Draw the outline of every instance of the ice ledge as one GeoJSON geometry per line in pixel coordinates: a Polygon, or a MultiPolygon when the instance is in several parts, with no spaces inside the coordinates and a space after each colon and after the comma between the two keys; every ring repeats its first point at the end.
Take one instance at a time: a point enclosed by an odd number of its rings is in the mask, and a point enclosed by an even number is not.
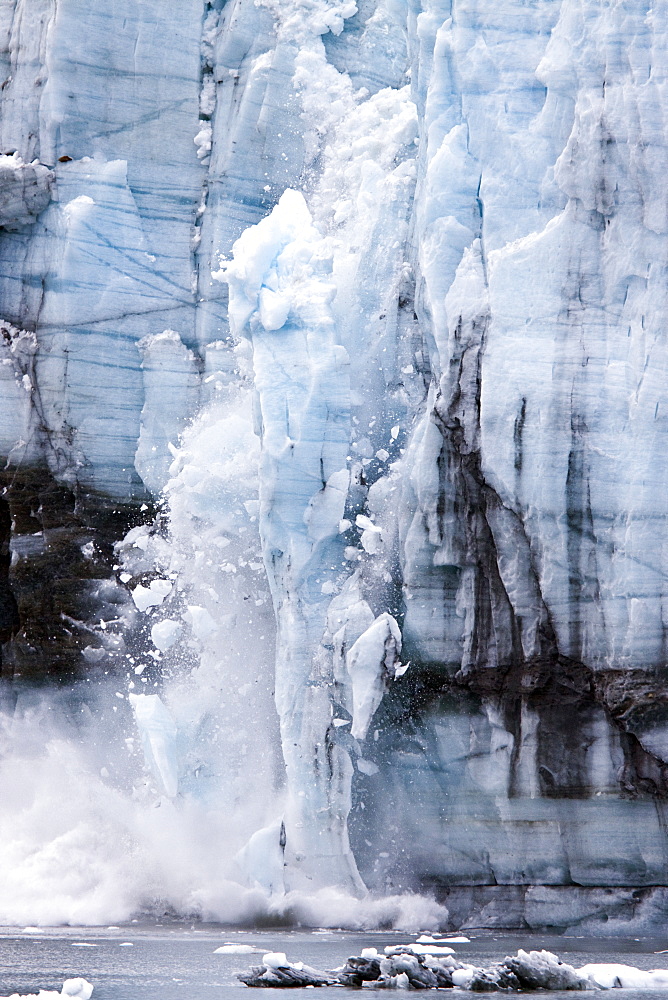
{"type": "Polygon", "coordinates": [[[449,926],[460,928],[466,932],[481,930],[524,930],[528,927],[533,932],[553,931],[560,934],[577,928],[578,933],[592,937],[625,938],[655,933],[656,927],[664,925],[668,908],[668,886],[637,887],[558,885],[450,885],[446,887],[437,887],[422,885],[421,891],[434,890],[438,901],[446,905],[449,913],[449,926]]]}

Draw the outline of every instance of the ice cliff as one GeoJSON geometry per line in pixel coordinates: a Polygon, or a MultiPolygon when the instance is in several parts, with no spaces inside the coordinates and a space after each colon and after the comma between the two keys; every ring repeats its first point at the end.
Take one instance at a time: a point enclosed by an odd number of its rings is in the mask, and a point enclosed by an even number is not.
{"type": "MultiPolygon", "coordinates": [[[[668,908],[668,781],[666,521],[668,214],[665,186],[668,9],[664,3],[617,0],[187,0],[167,10],[162,2],[3,0],[0,11],[4,82],[0,94],[0,436],[5,494],[13,516],[11,583],[24,626],[3,648],[12,706],[27,676],[115,678],[126,742],[139,726],[152,794],[185,811],[225,800],[240,820],[218,845],[238,881],[264,893],[432,891],[449,906],[452,923],[474,926],[642,927],[668,908]]],[[[16,613],[3,575],[0,603],[2,638],[17,632],[16,613]]],[[[178,909],[184,898],[153,873],[151,885],[178,909]]]]}

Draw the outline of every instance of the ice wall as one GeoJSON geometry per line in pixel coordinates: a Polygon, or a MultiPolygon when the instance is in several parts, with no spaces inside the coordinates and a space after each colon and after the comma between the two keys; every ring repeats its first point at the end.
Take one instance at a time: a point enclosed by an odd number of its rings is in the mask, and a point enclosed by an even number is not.
{"type": "MultiPolygon", "coordinates": [[[[187,343],[193,340],[195,321],[191,243],[194,209],[203,185],[203,172],[192,141],[198,129],[202,4],[197,0],[168,13],[160,3],[115,3],[102,9],[75,0],[65,3],[12,1],[2,5],[4,82],[1,131],[2,151],[22,157],[24,209],[2,239],[1,291],[3,316],[18,327],[38,331],[41,348],[37,362],[39,403],[46,437],[45,454],[57,475],[121,498],[139,486],[133,463],[143,399],[136,344],[142,337],[176,327],[187,343]]],[[[17,171],[2,165],[3,200],[17,198],[17,171]]]]}
{"type": "Polygon", "coordinates": [[[663,666],[660,547],[653,544],[665,516],[655,478],[661,471],[652,449],[661,436],[660,387],[664,363],[648,314],[660,323],[665,230],[651,165],[663,85],[660,67],[666,31],[660,15],[617,5],[611,9],[562,3],[526,12],[523,7],[467,5],[445,22],[436,6],[421,15],[419,67],[426,76],[416,95],[424,105],[426,134],[417,215],[423,232],[417,250],[422,275],[421,294],[434,339],[431,357],[441,392],[433,412],[445,423],[456,451],[475,463],[500,581],[520,625],[522,656],[538,655],[547,622],[559,653],[592,667],[663,666]]]}
{"type": "MultiPolygon", "coordinates": [[[[662,884],[665,856],[662,822],[666,755],[661,709],[647,711],[648,699],[665,705],[661,541],[665,512],[653,448],[661,437],[662,347],[649,328],[662,315],[665,230],[654,204],[660,188],[649,164],[660,118],[665,24],[658,11],[562,3],[527,10],[523,5],[431,4],[415,14],[412,77],[421,126],[414,246],[417,309],[432,369],[426,407],[414,421],[405,459],[402,555],[405,602],[404,649],[429,667],[428,685],[432,691],[447,673],[481,700],[454,743],[448,706],[435,729],[414,725],[413,750],[439,762],[440,782],[401,755],[392,737],[387,744],[407,811],[417,782],[447,852],[450,883],[662,884]],[[502,816],[509,842],[490,837],[488,824],[502,816]]],[[[420,868],[439,885],[444,879],[431,860],[427,855],[374,863],[381,880],[420,868]]],[[[402,851],[418,834],[383,812],[380,790],[360,826],[395,824],[402,851]]],[[[505,920],[490,901],[486,920],[505,920]]],[[[513,903],[516,914],[526,905],[521,895],[513,903]]]]}
{"type": "Polygon", "coordinates": [[[14,545],[14,577],[37,617],[30,567],[59,559],[67,510],[68,577],[85,600],[55,609],[77,631],[67,655],[127,676],[133,694],[163,700],[133,702],[153,773],[169,799],[225,794],[244,817],[233,836],[239,878],[273,892],[336,885],[348,892],[434,889],[448,899],[453,921],[536,925],[549,917],[563,927],[613,914],[629,920],[666,881],[665,799],[668,792],[665,663],[664,319],[666,278],[665,117],[666,10],[658,3],[493,0],[192,0],[167,13],[159,3],[116,0],[101,10],[76,0],[7,0],[0,9],[5,81],[0,99],[1,444],[10,505],[24,492],[14,545]],[[146,520],[112,554],[110,539],[125,533],[113,510],[135,520],[146,520]],[[265,801],[242,804],[246,774],[255,773],[265,801]],[[194,780],[213,760],[230,762],[224,780],[194,780]],[[47,520],[41,498],[56,489],[71,491],[47,520]]]}

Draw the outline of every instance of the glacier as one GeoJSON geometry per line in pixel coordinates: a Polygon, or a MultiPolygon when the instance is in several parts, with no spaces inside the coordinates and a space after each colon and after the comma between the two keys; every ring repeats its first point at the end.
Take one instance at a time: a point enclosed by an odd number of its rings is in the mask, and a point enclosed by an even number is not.
{"type": "Polygon", "coordinates": [[[664,920],[668,906],[668,742],[665,411],[668,211],[664,187],[668,10],[660,0],[187,0],[171,11],[155,0],[114,0],[103,9],[77,0],[4,0],[0,8],[3,84],[0,97],[0,637],[0,786],[8,806],[0,831],[10,848],[0,867],[0,917],[4,922],[117,921],[152,908],[237,922],[259,914],[349,926],[579,928],[585,933],[642,933],[664,920]],[[20,784],[30,787],[33,805],[18,819],[20,784]]]}

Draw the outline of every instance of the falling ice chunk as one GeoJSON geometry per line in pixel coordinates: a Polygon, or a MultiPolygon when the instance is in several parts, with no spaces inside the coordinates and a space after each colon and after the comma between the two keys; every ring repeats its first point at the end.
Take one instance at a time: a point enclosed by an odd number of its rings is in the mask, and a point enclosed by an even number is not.
{"type": "Polygon", "coordinates": [[[164,652],[173,646],[177,640],[182,629],[182,625],[177,621],[170,619],[166,619],[152,626],[151,633],[151,637],[154,644],[160,651],[164,652]]]}
{"type": "Polygon", "coordinates": [[[190,626],[196,638],[203,640],[218,630],[218,625],[209,612],[205,608],[195,605],[188,605],[187,612],[182,615],[190,626]]]}
{"type": "Polygon", "coordinates": [[[86,646],[82,651],[82,657],[89,662],[98,662],[104,658],[106,650],[102,647],[86,646]]]}
{"type": "Polygon", "coordinates": [[[141,737],[146,763],[163,789],[165,794],[172,798],[178,793],[178,767],[175,744],[177,733],[177,726],[171,714],[158,695],[137,695],[129,694],[129,698],[141,737]]]}
{"type": "Polygon", "coordinates": [[[356,518],[356,525],[364,530],[374,531],[380,533],[381,530],[368,516],[360,514],[356,518]]]}
{"type": "Polygon", "coordinates": [[[401,649],[401,634],[395,619],[387,613],[382,613],[355,642],[347,653],[346,660],[347,670],[352,682],[353,704],[353,724],[351,731],[354,738],[363,740],[366,736],[370,722],[383,697],[389,679],[394,676],[397,657],[401,649]]]}
{"type": "Polygon", "coordinates": [[[361,514],[356,517],[356,525],[363,530],[360,540],[363,548],[369,554],[376,554],[381,548],[381,528],[375,524],[370,518],[361,514]]]}
{"type": "Polygon", "coordinates": [[[362,534],[360,539],[362,546],[367,553],[371,555],[374,555],[381,551],[382,545],[381,534],[379,529],[372,530],[365,530],[362,534]]]}
{"type": "Polygon", "coordinates": [[[150,582],[148,589],[142,585],[138,585],[132,592],[133,600],[138,610],[145,612],[151,607],[158,606],[162,604],[165,599],[172,591],[172,583],[167,580],[161,579],[157,579],[150,582]]]}
{"type": "Polygon", "coordinates": [[[289,295],[282,295],[267,287],[262,287],[259,294],[259,313],[261,322],[266,330],[271,331],[280,329],[285,323],[288,317],[292,303],[289,295]]]}

